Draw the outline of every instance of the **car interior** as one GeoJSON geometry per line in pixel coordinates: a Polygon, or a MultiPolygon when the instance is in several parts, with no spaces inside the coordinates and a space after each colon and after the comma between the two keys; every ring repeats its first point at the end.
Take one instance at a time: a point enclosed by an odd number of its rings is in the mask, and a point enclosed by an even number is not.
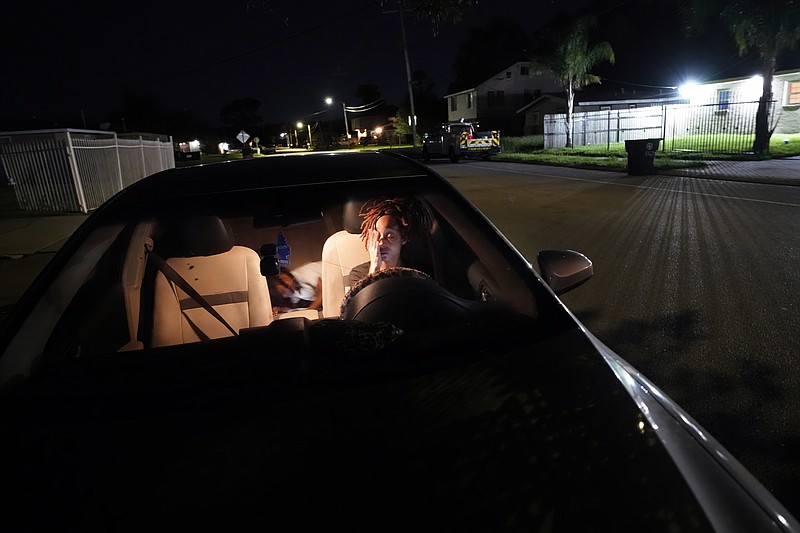
{"type": "MultiPolygon", "coordinates": [[[[335,320],[401,324],[404,331],[456,324],[472,325],[490,305],[499,305],[531,318],[536,315],[536,304],[526,281],[509,263],[485,228],[480,228],[443,194],[420,197],[432,215],[431,232],[404,245],[404,269],[424,274],[415,278],[380,281],[349,299],[348,275],[353,267],[369,260],[361,235],[359,211],[372,190],[283,206],[260,206],[256,198],[243,205],[229,202],[165,211],[157,209],[107,226],[103,246],[92,245],[92,253],[100,256],[90,265],[80,252],[64,270],[77,279],[50,286],[49,310],[40,310],[53,316],[31,343],[40,345],[44,360],[72,359],[88,355],[146,351],[280,329],[273,323],[286,321],[279,328],[307,330],[317,323],[335,320]],[[274,280],[280,266],[290,269],[311,262],[321,262],[322,309],[279,309],[274,280]]],[[[42,361],[30,362],[31,369],[42,361]]]]}

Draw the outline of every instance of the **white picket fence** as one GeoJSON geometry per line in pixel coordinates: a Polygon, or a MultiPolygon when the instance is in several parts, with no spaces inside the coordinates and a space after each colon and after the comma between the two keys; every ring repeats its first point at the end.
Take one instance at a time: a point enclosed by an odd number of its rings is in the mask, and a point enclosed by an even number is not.
{"type": "Polygon", "coordinates": [[[87,212],[98,207],[106,200],[128,185],[156,172],[175,167],[172,137],[164,135],[142,134],[118,136],[115,132],[85,130],[64,129],[0,133],[0,158],[7,181],[12,185],[20,208],[27,211],[87,212]]]}

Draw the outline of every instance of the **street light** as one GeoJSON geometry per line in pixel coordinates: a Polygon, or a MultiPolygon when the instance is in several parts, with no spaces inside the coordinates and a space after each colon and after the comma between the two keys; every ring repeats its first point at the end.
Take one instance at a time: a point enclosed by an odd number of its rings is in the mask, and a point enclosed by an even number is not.
{"type": "MultiPolygon", "coordinates": [[[[349,146],[350,137],[346,105],[344,101],[341,101],[343,112],[345,125],[347,141],[349,146]]],[[[326,97],[325,102],[327,105],[331,105],[333,103],[333,99],[330,97],[326,97]]]]}
{"type": "MultiPolygon", "coordinates": [[[[311,133],[311,127],[310,123],[308,124],[307,125],[308,131],[307,148],[311,147],[312,140],[311,133]]],[[[301,121],[298,121],[296,125],[297,129],[301,129],[305,126],[304,125],[301,121]]],[[[295,130],[296,136],[297,138],[297,130],[295,130]]],[[[299,144],[299,139],[298,141],[298,146],[299,144]]]]}

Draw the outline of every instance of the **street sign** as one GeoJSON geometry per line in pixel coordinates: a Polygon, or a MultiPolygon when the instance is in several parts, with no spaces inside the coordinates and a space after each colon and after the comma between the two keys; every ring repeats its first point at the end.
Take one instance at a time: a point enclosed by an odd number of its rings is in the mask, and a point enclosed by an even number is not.
{"type": "Polygon", "coordinates": [[[241,130],[238,134],[236,138],[242,142],[244,144],[250,137],[248,133],[247,133],[243,130],[241,130]]]}

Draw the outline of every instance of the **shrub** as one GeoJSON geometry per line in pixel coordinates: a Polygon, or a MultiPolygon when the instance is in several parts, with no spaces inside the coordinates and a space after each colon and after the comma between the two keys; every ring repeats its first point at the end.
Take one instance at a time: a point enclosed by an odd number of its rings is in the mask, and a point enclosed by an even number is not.
{"type": "Polygon", "coordinates": [[[530,153],[543,150],[544,146],[544,135],[529,135],[531,136],[509,137],[505,137],[501,136],[500,142],[502,151],[506,153],[530,153]]]}

